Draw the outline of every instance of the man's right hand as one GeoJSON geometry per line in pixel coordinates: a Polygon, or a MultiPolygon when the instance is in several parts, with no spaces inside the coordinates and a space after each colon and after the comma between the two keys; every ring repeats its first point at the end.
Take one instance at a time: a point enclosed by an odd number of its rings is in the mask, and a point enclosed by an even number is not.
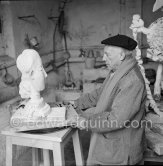
{"type": "Polygon", "coordinates": [[[74,102],[72,101],[59,101],[61,102],[56,102],[51,105],[51,106],[56,107],[63,107],[68,105],[72,105],[74,108],[74,102]]]}
{"type": "Polygon", "coordinates": [[[74,105],[74,101],[63,101],[64,106],[65,105],[70,105],[68,104],[74,105]]]}

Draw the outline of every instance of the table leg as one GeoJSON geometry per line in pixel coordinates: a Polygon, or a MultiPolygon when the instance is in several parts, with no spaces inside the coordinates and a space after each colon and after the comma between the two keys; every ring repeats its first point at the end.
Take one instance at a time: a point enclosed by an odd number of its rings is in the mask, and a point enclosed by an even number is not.
{"type": "Polygon", "coordinates": [[[38,150],[40,149],[36,148],[32,148],[32,166],[39,166],[39,155],[38,150]]]}
{"type": "Polygon", "coordinates": [[[74,149],[76,164],[76,165],[83,166],[84,164],[83,153],[81,144],[79,136],[79,132],[77,129],[72,136],[74,149]]]}
{"type": "Polygon", "coordinates": [[[12,138],[10,136],[6,136],[6,166],[12,166],[12,138]]]}
{"type": "Polygon", "coordinates": [[[45,149],[43,149],[43,160],[44,166],[50,166],[50,161],[49,150],[45,149]]]}
{"type": "Polygon", "coordinates": [[[53,154],[54,166],[64,166],[65,165],[64,154],[64,149],[62,145],[63,144],[57,143],[55,143],[53,151],[53,154]]]}

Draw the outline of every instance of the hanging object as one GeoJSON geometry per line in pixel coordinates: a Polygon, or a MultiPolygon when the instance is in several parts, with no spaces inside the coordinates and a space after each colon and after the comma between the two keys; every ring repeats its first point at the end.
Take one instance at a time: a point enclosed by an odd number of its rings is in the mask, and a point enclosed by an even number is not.
{"type": "MultiPolygon", "coordinates": [[[[68,2],[68,0],[65,0],[61,1],[61,3],[59,9],[60,12],[58,17],[54,17],[52,16],[48,17],[48,19],[54,22],[55,21],[56,21],[55,24],[53,35],[53,58],[50,63],[53,64],[53,69],[56,73],[57,72],[57,68],[55,62],[56,64],[56,44],[57,46],[56,40],[57,42],[61,39],[64,38],[65,45],[67,45],[65,41],[66,39],[65,35],[66,35],[65,27],[64,27],[65,25],[64,10],[65,7],[68,2]],[[59,36],[59,40],[57,39],[57,35],[59,36]]],[[[68,51],[66,51],[64,56],[66,60],[66,64],[68,61],[68,57],[69,59],[70,55],[68,51]]],[[[64,47],[67,48],[67,46],[64,47]]]]}
{"type": "Polygon", "coordinates": [[[65,45],[66,57],[67,71],[67,76],[65,86],[69,87],[72,86],[74,87],[75,85],[74,86],[73,76],[72,72],[71,72],[69,63],[70,53],[68,50],[67,45],[66,32],[64,32],[63,35],[65,45]]]}
{"type": "Polygon", "coordinates": [[[27,48],[36,49],[34,50],[39,50],[39,43],[37,37],[35,36],[31,38],[30,39],[28,34],[25,35],[25,39],[24,42],[26,43],[24,43],[27,48]]]}
{"type": "Polygon", "coordinates": [[[94,68],[95,66],[96,59],[95,56],[94,52],[91,48],[89,51],[88,49],[87,56],[85,58],[85,68],[90,69],[94,68]]]}
{"type": "Polygon", "coordinates": [[[10,74],[9,74],[7,69],[5,66],[4,69],[3,73],[1,77],[2,77],[2,81],[7,85],[10,86],[14,86],[15,85],[15,81],[14,77],[10,74]]]}
{"type": "Polygon", "coordinates": [[[36,23],[40,26],[41,26],[40,22],[36,16],[34,15],[29,15],[25,16],[19,16],[18,19],[21,20],[22,20],[26,22],[31,23],[34,24],[32,23],[36,24],[36,23]]]}
{"type": "Polygon", "coordinates": [[[70,68],[69,63],[70,53],[67,47],[67,38],[66,34],[67,34],[65,27],[65,14],[63,9],[62,9],[59,16],[58,23],[59,33],[63,36],[65,48],[65,53],[64,55],[66,59],[67,69],[67,74],[66,72],[67,76],[66,79],[65,86],[69,87],[74,86],[73,76],[71,71],[70,68]]]}
{"type": "Polygon", "coordinates": [[[37,37],[35,36],[31,38],[29,42],[30,42],[30,45],[34,47],[38,47],[39,43],[37,37]]]}
{"type": "Polygon", "coordinates": [[[18,19],[26,21],[27,20],[33,18],[35,18],[35,15],[30,15],[26,16],[19,16],[18,19]]]}

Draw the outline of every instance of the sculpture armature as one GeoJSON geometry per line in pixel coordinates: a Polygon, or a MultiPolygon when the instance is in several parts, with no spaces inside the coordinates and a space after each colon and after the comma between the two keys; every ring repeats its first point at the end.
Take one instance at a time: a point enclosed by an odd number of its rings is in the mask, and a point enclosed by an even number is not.
{"type": "Polygon", "coordinates": [[[22,75],[21,78],[21,82],[19,86],[19,93],[21,97],[25,99],[29,99],[25,105],[24,108],[21,107],[16,110],[11,119],[12,120],[15,118],[19,118],[20,120],[25,121],[35,120],[46,117],[50,112],[51,111],[50,106],[46,103],[45,103],[43,99],[40,95],[40,91],[44,90],[45,86],[45,79],[47,75],[42,65],[42,62],[38,52],[32,49],[25,49],[18,57],[16,63],[17,67],[20,71],[22,75]]]}

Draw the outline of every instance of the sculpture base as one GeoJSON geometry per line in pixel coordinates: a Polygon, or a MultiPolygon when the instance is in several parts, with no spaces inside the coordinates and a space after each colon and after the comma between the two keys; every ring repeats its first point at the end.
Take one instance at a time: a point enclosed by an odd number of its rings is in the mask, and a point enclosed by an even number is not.
{"type": "Polygon", "coordinates": [[[77,113],[73,107],[72,105],[67,105],[64,107],[53,107],[50,112],[46,117],[37,119],[26,119],[22,117],[18,118],[18,120],[16,116],[11,118],[10,125],[11,127],[15,129],[15,131],[29,131],[38,130],[54,128],[59,128],[71,126],[75,127],[75,123],[74,125],[73,122],[71,122],[72,119],[77,118],[78,114],[77,113]]]}
{"type": "Polygon", "coordinates": [[[40,120],[46,117],[51,111],[51,109],[49,105],[43,101],[43,100],[42,98],[38,104],[38,102],[36,103],[30,101],[32,100],[29,100],[26,104],[22,105],[20,105],[17,109],[13,111],[15,113],[12,116],[10,121],[12,124],[16,122],[18,123],[22,122],[20,123],[25,123],[27,122],[40,120]]]}

